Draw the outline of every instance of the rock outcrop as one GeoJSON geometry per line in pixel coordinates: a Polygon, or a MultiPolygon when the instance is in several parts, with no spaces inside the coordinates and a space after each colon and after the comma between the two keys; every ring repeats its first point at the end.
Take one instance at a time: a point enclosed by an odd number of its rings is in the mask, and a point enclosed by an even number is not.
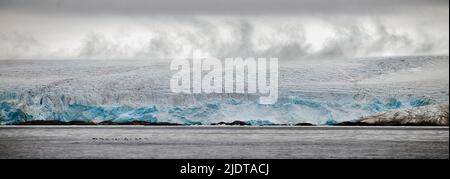
{"type": "Polygon", "coordinates": [[[449,126],[449,104],[442,104],[440,105],[432,105],[420,107],[401,110],[395,110],[377,114],[371,116],[363,117],[358,120],[350,122],[342,122],[335,125],[342,126],[449,126]]]}

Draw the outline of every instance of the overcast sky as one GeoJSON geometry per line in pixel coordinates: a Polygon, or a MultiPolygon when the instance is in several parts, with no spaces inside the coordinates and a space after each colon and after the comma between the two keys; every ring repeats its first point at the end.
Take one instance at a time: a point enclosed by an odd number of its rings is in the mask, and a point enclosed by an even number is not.
{"type": "Polygon", "coordinates": [[[287,58],[354,56],[423,55],[448,55],[449,27],[449,0],[443,0],[126,0],[0,0],[0,59],[62,58],[159,58],[184,55],[194,48],[206,50],[215,55],[269,55],[287,58]]]}
{"type": "Polygon", "coordinates": [[[442,9],[448,6],[449,0],[125,0],[45,0],[0,0],[0,5],[2,9],[6,9],[18,11],[48,13],[109,13],[113,14],[120,13],[138,13],[142,14],[161,13],[166,13],[170,14],[175,13],[250,13],[345,13],[396,13],[404,11],[414,11],[426,8],[435,8],[442,9]]]}

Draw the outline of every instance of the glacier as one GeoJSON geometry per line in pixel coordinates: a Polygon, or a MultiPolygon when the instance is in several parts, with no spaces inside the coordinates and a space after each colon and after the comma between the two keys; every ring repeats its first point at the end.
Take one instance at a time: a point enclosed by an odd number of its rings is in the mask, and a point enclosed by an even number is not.
{"type": "Polygon", "coordinates": [[[352,120],[385,112],[444,104],[448,104],[449,88],[449,56],[410,56],[408,57],[386,57],[285,61],[281,62],[279,71],[279,99],[275,105],[263,105],[258,103],[259,96],[251,94],[175,94],[170,91],[169,80],[174,71],[169,70],[169,60],[0,60],[0,124],[16,124],[27,121],[36,120],[85,121],[97,122],[108,121],[118,122],[137,121],[182,123],[187,125],[198,124],[209,124],[221,122],[244,121],[253,125],[287,124],[308,123],[323,125],[352,120]]]}

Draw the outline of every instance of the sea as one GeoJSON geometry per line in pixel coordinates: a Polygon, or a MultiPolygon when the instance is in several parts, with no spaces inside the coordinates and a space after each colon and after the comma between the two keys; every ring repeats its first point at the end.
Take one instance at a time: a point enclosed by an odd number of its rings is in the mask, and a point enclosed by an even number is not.
{"type": "Polygon", "coordinates": [[[80,158],[99,159],[143,158],[148,159],[288,159],[383,159],[449,159],[449,127],[363,127],[307,126],[245,126],[241,127],[229,126],[0,126],[0,158],[35,159],[76,159],[80,158]]]}

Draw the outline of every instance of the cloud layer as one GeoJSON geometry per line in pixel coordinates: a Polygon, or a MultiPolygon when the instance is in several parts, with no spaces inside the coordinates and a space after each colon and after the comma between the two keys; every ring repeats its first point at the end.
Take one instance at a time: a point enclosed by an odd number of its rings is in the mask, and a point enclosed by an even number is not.
{"type": "Polygon", "coordinates": [[[425,8],[438,8],[444,6],[448,6],[448,0],[225,0],[227,1],[219,0],[129,0],[125,1],[121,0],[41,0],[37,1],[33,0],[0,0],[1,9],[13,9],[17,11],[22,11],[38,13],[47,13],[104,14],[188,14],[252,14],[256,13],[260,14],[273,13],[338,13],[342,14],[355,13],[361,14],[374,13],[398,13],[399,11],[418,10],[425,8]]]}
{"type": "Polygon", "coordinates": [[[316,1],[310,0],[293,1],[283,0],[279,1],[271,0],[245,0],[240,3],[235,0],[225,2],[221,1],[191,0],[184,1],[172,0],[167,1],[157,0],[145,1],[133,0],[125,4],[121,1],[112,1],[106,4],[104,0],[83,1],[63,1],[51,0],[37,1],[20,0],[14,1],[0,0],[0,21],[2,25],[0,32],[0,59],[147,59],[183,57],[189,56],[192,50],[202,50],[217,57],[251,56],[256,57],[278,57],[283,60],[294,60],[314,58],[329,58],[408,55],[449,55],[449,19],[448,0],[407,0],[382,1],[360,0],[316,1]]]}

